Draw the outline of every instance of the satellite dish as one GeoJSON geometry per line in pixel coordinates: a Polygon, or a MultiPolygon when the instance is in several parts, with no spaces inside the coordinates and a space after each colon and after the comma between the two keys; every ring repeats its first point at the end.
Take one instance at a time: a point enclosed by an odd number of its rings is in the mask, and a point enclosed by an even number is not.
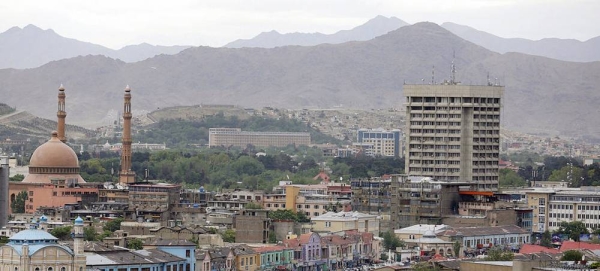
{"type": "Polygon", "coordinates": [[[339,181],[343,181],[343,177],[338,178],[341,180],[339,181]]]}

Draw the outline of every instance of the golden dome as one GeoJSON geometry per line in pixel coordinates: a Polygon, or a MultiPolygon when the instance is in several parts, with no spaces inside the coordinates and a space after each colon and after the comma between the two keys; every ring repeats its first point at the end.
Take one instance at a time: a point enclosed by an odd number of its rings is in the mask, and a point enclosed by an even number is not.
{"type": "Polygon", "coordinates": [[[58,135],[56,131],[53,131],[51,139],[37,148],[33,153],[30,160],[30,168],[55,168],[76,170],[78,174],[79,168],[78,157],[71,147],[62,142],[58,139],[58,135]]]}

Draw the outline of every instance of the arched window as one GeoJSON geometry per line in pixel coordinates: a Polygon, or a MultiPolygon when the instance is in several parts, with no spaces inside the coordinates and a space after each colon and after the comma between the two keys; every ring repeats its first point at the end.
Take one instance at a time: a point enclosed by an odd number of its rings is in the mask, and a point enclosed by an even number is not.
{"type": "Polygon", "coordinates": [[[35,271],[40,271],[40,269],[41,268],[37,267],[36,266],[35,271]]]}
{"type": "Polygon", "coordinates": [[[14,267],[14,271],[18,271],[18,267],[14,267]]]}
{"type": "Polygon", "coordinates": [[[48,267],[47,270],[48,271],[53,271],[53,268],[52,267],[48,267]]]}
{"type": "Polygon", "coordinates": [[[60,271],[66,271],[66,267],[61,267],[60,271]]]}

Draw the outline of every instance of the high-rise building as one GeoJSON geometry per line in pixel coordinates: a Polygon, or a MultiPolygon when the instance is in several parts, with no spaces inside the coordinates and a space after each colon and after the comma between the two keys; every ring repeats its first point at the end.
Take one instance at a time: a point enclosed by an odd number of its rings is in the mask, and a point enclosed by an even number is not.
{"type": "Polygon", "coordinates": [[[460,85],[452,82],[436,85],[404,85],[403,91],[406,98],[406,163],[405,170],[409,175],[428,176],[443,181],[450,181],[473,182],[472,188],[479,190],[497,190],[498,184],[498,167],[500,144],[500,127],[501,103],[504,87],[495,85],[479,86],[460,85]]]}
{"type": "Polygon", "coordinates": [[[359,129],[357,133],[357,142],[359,143],[372,145],[371,150],[372,155],[388,156],[393,157],[398,157],[402,156],[402,150],[401,131],[396,129],[389,131],[381,129],[359,129]]]}

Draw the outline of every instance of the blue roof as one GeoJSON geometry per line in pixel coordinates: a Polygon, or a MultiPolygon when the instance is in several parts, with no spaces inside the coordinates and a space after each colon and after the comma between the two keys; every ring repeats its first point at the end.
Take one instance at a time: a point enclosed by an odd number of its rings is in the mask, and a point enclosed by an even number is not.
{"type": "MultiPolygon", "coordinates": [[[[57,244],[36,244],[34,245],[29,245],[29,255],[27,256],[31,256],[41,249],[48,247],[56,247],[60,248],[64,250],[68,253],[72,255],[74,255],[73,251],[69,248],[68,247],[57,244]]],[[[23,245],[19,244],[9,244],[11,243],[7,244],[7,245],[13,248],[17,253],[17,254],[21,255],[22,251],[23,245]]]]}
{"type": "Polygon", "coordinates": [[[21,231],[9,238],[10,241],[26,241],[47,240],[57,240],[59,239],[55,237],[49,233],[43,230],[35,229],[26,229],[28,230],[23,230],[21,231]]]}
{"type": "Polygon", "coordinates": [[[76,221],[74,221],[76,225],[82,225],[84,221],[83,220],[79,215],[75,220],[76,221]]]}

